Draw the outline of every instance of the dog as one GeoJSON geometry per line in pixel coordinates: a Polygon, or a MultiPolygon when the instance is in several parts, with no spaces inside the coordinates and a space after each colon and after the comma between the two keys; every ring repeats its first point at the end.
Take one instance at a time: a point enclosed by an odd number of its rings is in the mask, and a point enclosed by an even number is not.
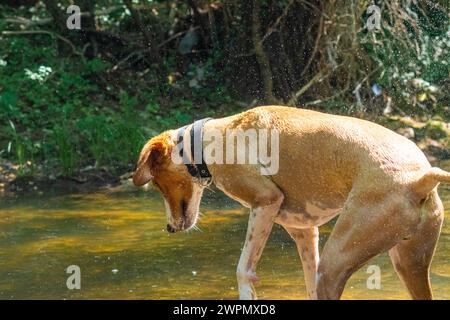
{"type": "Polygon", "coordinates": [[[261,106],[229,117],[204,120],[180,129],[167,131],[149,140],[142,149],[133,178],[134,185],[139,186],[152,182],[163,195],[168,219],[167,232],[184,231],[194,226],[197,220],[200,201],[204,188],[211,183],[250,210],[247,234],[237,269],[237,279],[240,299],[257,299],[254,284],[258,279],[255,270],[274,223],[281,225],[295,241],[303,266],[307,295],[311,299],[339,299],[349,277],[370,259],[387,250],[396,271],[413,299],[433,299],[429,278],[429,269],[443,221],[444,210],[436,188],[440,182],[450,183],[450,173],[432,166],[419,148],[408,139],[375,123],[351,117],[333,115],[304,109],[276,106],[261,106]],[[207,149],[206,142],[202,138],[210,132],[219,132],[225,137],[227,130],[247,130],[251,129],[276,130],[279,134],[279,169],[274,175],[263,175],[260,171],[262,164],[233,163],[219,164],[193,160],[192,154],[207,149]],[[318,228],[338,215],[339,216],[319,259],[318,228]],[[174,149],[190,140],[190,147],[184,149],[188,162],[183,163],[172,161],[178,154],[174,149]]]}

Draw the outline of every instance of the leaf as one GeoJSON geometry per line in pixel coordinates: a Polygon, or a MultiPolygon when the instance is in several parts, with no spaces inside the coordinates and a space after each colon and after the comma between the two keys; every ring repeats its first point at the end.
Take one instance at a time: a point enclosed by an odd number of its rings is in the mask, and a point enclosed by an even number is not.
{"type": "Polygon", "coordinates": [[[8,120],[10,125],[14,132],[16,132],[16,129],[14,123],[10,120],[8,120]]]}

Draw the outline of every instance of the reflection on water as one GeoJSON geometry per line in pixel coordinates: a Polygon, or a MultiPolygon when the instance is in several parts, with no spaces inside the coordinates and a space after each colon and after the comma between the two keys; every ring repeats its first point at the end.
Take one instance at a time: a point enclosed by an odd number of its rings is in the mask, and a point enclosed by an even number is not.
{"type": "MultiPolygon", "coordinates": [[[[246,210],[217,193],[206,195],[202,205],[203,216],[198,224],[203,232],[195,231],[188,233],[168,234],[164,229],[166,224],[163,203],[159,195],[152,191],[120,191],[87,195],[40,196],[15,199],[0,199],[0,299],[237,299],[235,272],[245,234],[247,219],[246,210]],[[82,271],[81,290],[68,290],[66,286],[67,275],[64,270],[70,265],[78,265],[82,271]]],[[[303,276],[295,245],[283,229],[276,226],[269,240],[258,269],[261,280],[256,287],[259,297],[263,299],[305,299],[305,290],[303,276]]],[[[383,254],[368,263],[380,266],[382,274],[382,288],[378,290],[367,290],[367,265],[351,277],[347,285],[343,299],[397,299],[408,298],[407,292],[396,276],[387,255],[383,254]]],[[[446,205],[446,219],[432,266],[432,283],[436,299],[450,299],[450,191],[448,186],[442,186],[439,191],[446,205]]],[[[332,226],[328,225],[321,228],[321,246],[325,241],[332,226]]]]}

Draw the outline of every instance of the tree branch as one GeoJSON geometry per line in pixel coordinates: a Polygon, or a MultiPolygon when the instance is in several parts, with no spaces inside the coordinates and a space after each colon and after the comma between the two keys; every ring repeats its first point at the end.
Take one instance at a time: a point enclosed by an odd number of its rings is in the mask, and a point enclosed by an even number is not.
{"type": "Polygon", "coordinates": [[[328,74],[324,74],[324,70],[320,70],[314,77],[310,79],[310,81],[296,92],[289,101],[287,105],[290,106],[295,106],[299,97],[303,95],[311,86],[317,82],[321,81],[324,77],[328,76],[328,74]]]}
{"type": "Polygon", "coordinates": [[[1,34],[6,36],[21,35],[46,34],[57,38],[65,43],[70,46],[74,54],[81,56],[83,56],[83,53],[78,51],[77,50],[74,44],[68,39],[56,33],[48,31],[42,30],[32,30],[28,31],[3,31],[1,34]]]}
{"type": "MultiPolygon", "coordinates": [[[[47,25],[53,22],[53,18],[47,18],[35,20],[28,19],[23,17],[18,16],[16,17],[6,17],[5,20],[8,23],[15,24],[19,24],[24,26],[28,28],[36,26],[42,26],[47,25]]],[[[123,6],[114,6],[109,8],[102,10],[95,11],[95,16],[101,16],[108,15],[113,12],[123,8],[123,6]]],[[[91,16],[91,12],[81,12],[80,15],[82,17],[87,17],[91,16]]]]}
{"type": "Polygon", "coordinates": [[[268,29],[264,36],[262,37],[261,41],[263,42],[277,29],[281,22],[287,15],[289,12],[290,8],[294,3],[297,0],[291,0],[287,5],[283,12],[276,20],[268,29]]]}

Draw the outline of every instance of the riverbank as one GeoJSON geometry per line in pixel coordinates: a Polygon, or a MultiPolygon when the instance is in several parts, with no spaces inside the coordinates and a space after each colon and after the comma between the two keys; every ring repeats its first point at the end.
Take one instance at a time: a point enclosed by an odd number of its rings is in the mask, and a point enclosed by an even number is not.
{"type": "MultiPolygon", "coordinates": [[[[13,195],[17,196],[31,193],[36,194],[43,194],[47,192],[76,193],[88,193],[103,189],[107,189],[118,186],[129,180],[132,174],[133,168],[111,168],[105,167],[97,168],[90,166],[81,169],[70,176],[57,175],[50,173],[40,165],[35,166],[35,169],[32,174],[21,174],[20,166],[0,158],[0,195],[7,196],[13,195]]],[[[387,127],[415,142],[425,154],[431,163],[448,160],[450,159],[450,149],[449,145],[450,137],[450,123],[436,119],[424,122],[408,117],[391,116],[389,117],[374,117],[369,119],[387,127]]]]}

